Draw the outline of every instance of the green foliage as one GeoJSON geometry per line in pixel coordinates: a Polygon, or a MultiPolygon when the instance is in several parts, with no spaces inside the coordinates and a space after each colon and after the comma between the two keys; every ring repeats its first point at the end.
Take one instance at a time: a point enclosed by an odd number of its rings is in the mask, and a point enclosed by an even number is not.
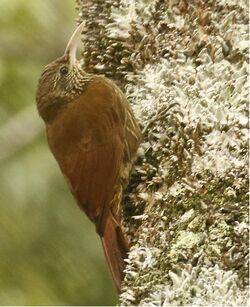
{"type": "MultiPolygon", "coordinates": [[[[116,298],[106,266],[101,245],[94,228],[77,206],[66,185],[56,163],[49,150],[44,137],[39,137],[27,144],[0,162],[0,247],[0,305],[110,305],[115,304],[116,298]]],[[[35,93],[37,81],[43,66],[61,54],[70,35],[75,25],[74,1],[48,0],[1,0],[0,42],[0,134],[3,127],[26,106],[31,105],[35,106],[35,93]]],[[[15,142],[17,136],[13,135],[9,142],[15,142]]]]}

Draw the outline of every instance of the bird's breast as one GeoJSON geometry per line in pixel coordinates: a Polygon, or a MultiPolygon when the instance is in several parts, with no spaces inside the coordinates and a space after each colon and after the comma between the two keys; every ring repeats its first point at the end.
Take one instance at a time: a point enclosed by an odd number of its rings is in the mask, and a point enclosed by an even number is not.
{"type": "Polygon", "coordinates": [[[89,84],[86,90],[83,94],[72,101],[66,104],[52,122],[47,125],[47,131],[49,142],[53,146],[60,147],[62,151],[63,148],[74,145],[79,142],[84,138],[89,140],[91,139],[98,144],[101,143],[118,131],[124,131],[125,119],[125,111],[116,87],[114,87],[110,81],[104,78],[99,77],[89,84]]]}

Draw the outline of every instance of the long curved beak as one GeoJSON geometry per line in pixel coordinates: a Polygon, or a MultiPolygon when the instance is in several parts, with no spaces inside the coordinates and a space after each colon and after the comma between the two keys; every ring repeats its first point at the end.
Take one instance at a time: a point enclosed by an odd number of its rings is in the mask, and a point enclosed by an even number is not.
{"type": "Polygon", "coordinates": [[[75,65],[76,59],[76,53],[78,44],[81,38],[81,34],[85,26],[85,22],[83,21],[77,28],[73,33],[68,43],[64,53],[64,56],[69,56],[70,66],[75,65]]]}

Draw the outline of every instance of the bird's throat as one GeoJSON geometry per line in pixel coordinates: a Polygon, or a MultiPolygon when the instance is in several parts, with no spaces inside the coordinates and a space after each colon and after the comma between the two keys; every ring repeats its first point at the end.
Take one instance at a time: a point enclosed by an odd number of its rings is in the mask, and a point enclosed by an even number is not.
{"type": "Polygon", "coordinates": [[[60,99],[53,99],[53,101],[48,101],[47,99],[46,103],[42,104],[41,108],[39,109],[39,113],[45,123],[51,123],[55,118],[65,107],[68,102],[66,100],[60,99]]]}

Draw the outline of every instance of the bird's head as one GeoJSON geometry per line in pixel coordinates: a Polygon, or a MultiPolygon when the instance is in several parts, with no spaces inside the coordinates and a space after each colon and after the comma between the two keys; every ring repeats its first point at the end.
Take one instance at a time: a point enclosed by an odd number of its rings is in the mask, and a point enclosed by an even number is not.
{"type": "Polygon", "coordinates": [[[40,115],[45,122],[52,120],[61,108],[66,104],[72,101],[77,97],[81,95],[84,90],[85,86],[91,78],[91,75],[86,74],[83,70],[80,63],[76,58],[77,46],[80,40],[82,32],[84,28],[84,21],[77,28],[72,35],[68,43],[63,55],[46,66],[45,67],[39,79],[36,97],[37,107],[40,115]]]}

